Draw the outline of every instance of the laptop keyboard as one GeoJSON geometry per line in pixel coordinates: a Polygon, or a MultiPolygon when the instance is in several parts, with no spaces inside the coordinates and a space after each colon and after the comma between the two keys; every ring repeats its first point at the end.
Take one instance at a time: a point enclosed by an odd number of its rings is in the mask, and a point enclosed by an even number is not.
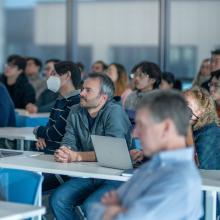
{"type": "Polygon", "coordinates": [[[0,150],[0,158],[8,157],[13,156],[22,155],[23,153],[22,152],[18,152],[5,150],[0,150]]]}

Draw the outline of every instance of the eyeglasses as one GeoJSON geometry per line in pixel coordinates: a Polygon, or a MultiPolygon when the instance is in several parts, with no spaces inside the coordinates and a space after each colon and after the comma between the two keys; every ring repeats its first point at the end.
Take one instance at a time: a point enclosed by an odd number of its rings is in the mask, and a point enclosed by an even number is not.
{"type": "Polygon", "coordinates": [[[188,105],[188,109],[191,116],[191,120],[198,120],[199,118],[188,105]],[[196,119],[193,119],[193,115],[195,118],[196,119]]]}
{"type": "Polygon", "coordinates": [[[209,87],[220,88],[220,84],[218,83],[214,83],[212,82],[208,84],[209,87]]]}
{"type": "Polygon", "coordinates": [[[134,77],[138,77],[142,79],[149,76],[148,74],[141,72],[135,72],[134,75],[134,77]]]}
{"type": "Polygon", "coordinates": [[[17,66],[13,64],[7,63],[5,64],[5,68],[16,68],[17,66]]]}

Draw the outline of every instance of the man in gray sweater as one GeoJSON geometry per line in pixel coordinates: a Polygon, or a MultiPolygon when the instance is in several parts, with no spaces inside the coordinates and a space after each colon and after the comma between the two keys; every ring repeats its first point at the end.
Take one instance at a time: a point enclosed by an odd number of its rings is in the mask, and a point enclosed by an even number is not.
{"type": "MultiPolygon", "coordinates": [[[[131,125],[121,105],[113,100],[114,90],[114,85],[110,78],[103,74],[96,73],[88,75],[90,76],[84,82],[80,95],[80,104],[75,106],[72,108],[67,121],[66,132],[61,146],[55,153],[54,157],[57,162],[96,161],[96,157],[91,139],[91,134],[116,137],[125,138],[129,147],[131,143],[131,125]]],[[[75,207],[84,203],[83,207],[85,212],[87,211],[88,204],[100,197],[104,192],[119,185],[119,183],[117,182],[88,178],[73,178],[61,186],[52,194],[51,203],[52,209],[55,215],[56,219],[80,219],[75,210],[75,207]]],[[[137,160],[141,159],[142,154],[133,150],[132,153],[133,159],[137,160]]]]}

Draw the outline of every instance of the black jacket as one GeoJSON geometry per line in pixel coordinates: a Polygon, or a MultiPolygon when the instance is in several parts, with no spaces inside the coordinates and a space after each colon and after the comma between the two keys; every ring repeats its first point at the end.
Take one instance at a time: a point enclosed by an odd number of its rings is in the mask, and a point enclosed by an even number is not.
{"type": "Polygon", "coordinates": [[[1,75],[0,80],[2,82],[3,82],[8,90],[9,93],[14,103],[15,107],[15,108],[19,108],[24,109],[27,104],[30,103],[35,103],[35,93],[34,89],[30,83],[29,83],[28,79],[24,73],[21,73],[17,79],[16,83],[15,83],[12,87],[7,85],[7,79],[5,75],[1,75]]]}
{"type": "Polygon", "coordinates": [[[12,101],[9,95],[7,90],[3,84],[1,82],[0,84],[0,107],[1,111],[0,118],[0,127],[10,127],[15,126],[15,117],[14,106],[12,101]]]}

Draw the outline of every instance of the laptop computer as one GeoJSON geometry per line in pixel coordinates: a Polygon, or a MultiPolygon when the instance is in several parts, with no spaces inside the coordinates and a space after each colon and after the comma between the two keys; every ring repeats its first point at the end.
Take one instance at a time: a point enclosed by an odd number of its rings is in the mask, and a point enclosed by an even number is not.
{"type": "Polygon", "coordinates": [[[21,155],[24,153],[22,152],[14,151],[10,150],[0,149],[0,158],[8,157],[13,156],[21,155]]]}
{"type": "Polygon", "coordinates": [[[112,168],[124,170],[133,168],[132,160],[131,159],[126,141],[125,139],[121,138],[112,137],[95,135],[91,135],[92,142],[93,144],[97,159],[98,164],[102,166],[112,168]]]}

